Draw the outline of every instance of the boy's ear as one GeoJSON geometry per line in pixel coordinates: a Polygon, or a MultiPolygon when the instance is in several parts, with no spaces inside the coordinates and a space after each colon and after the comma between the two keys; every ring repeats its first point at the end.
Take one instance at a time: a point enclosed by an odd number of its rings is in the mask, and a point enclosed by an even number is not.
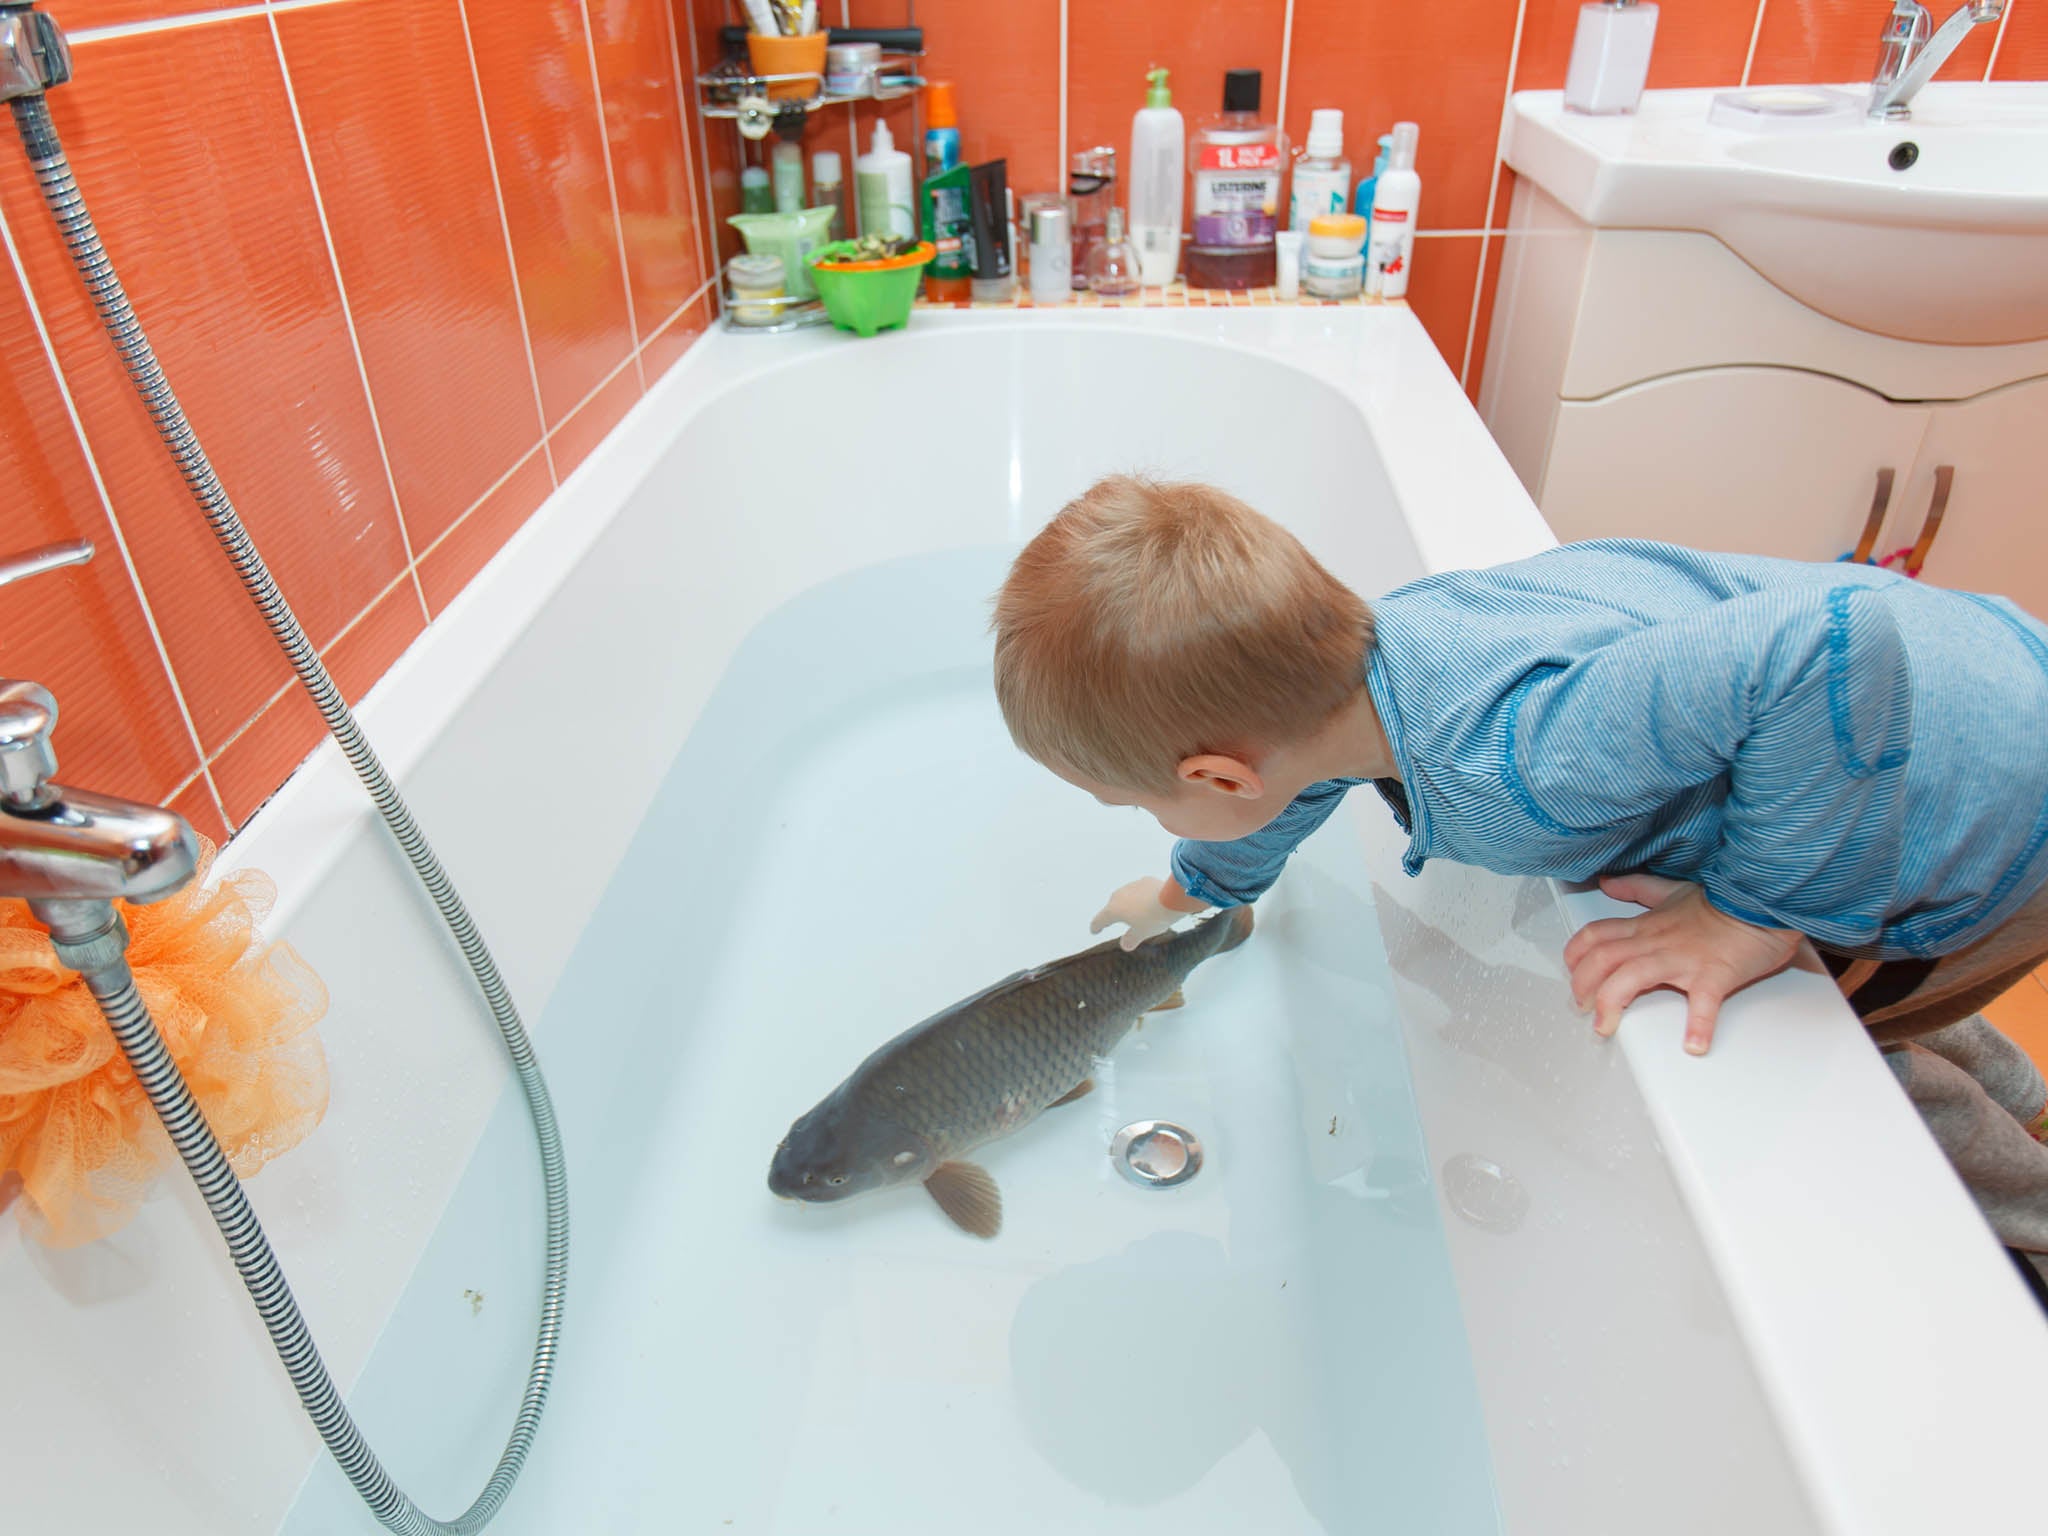
{"type": "Polygon", "coordinates": [[[1185,758],[1177,766],[1177,776],[1185,784],[1207,788],[1222,793],[1248,799],[1261,798],[1264,790],[1263,782],[1257,770],[1243,760],[1223,755],[1206,754],[1185,758]]]}

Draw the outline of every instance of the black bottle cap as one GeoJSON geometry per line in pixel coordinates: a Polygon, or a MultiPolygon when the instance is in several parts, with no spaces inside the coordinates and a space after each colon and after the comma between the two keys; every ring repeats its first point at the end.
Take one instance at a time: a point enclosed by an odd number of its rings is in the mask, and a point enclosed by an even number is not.
{"type": "Polygon", "coordinates": [[[1256,112],[1260,109],[1261,91],[1261,71],[1257,69],[1231,69],[1225,73],[1223,108],[1226,112],[1256,112]]]}

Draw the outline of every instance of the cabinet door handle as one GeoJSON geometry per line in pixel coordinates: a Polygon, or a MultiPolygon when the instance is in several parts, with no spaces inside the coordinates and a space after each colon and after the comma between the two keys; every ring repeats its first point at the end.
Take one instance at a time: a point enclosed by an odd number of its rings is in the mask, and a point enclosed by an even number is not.
{"type": "Polygon", "coordinates": [[[1928,514],[1918,537],[1906,558],[1905,571],[1908,576],[1918,577],[1945,516],[1956,472],[1953,465],[1941,465],[1935,469],[1933,490],[1928,514]]]}
{"type": "Polygon", "coordinates": [[[1853,562],[1860,565],[1868,562],[1880,535],[1894,487],[1895,471],[1888,466],[1877,471],[1876,484],[1873,500],[1864,531],[1854,551],[1853,562]]]}

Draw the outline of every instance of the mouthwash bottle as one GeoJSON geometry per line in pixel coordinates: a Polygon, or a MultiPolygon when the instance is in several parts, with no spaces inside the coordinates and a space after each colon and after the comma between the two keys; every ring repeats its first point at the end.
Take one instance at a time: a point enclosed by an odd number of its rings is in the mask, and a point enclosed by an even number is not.
{"type": "Polygon", "coordinates": [[[1285,137],[1277,124],[1260,120],[1261,72],[1252,68],[1226,71],[1222,114],[1206,121],[1193,137],[1189,156],[1193,179],[1193,231],[1185,269],[1189,287],[1237,290],[1272,285],[1275,274],[1275,241],[1285,160],[1285,137]]]}

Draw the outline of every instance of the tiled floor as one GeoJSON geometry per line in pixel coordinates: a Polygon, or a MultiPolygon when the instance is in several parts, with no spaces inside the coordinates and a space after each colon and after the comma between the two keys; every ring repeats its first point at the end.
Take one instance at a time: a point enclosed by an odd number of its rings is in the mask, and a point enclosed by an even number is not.
{"type": "Polygon", "coordinates": [[[2031,977],[1984,1010],[1985,1017],[2029,1053],[2044,1072],[2048,1074],[2048,966],[2044,966],[2031,977]]]}

